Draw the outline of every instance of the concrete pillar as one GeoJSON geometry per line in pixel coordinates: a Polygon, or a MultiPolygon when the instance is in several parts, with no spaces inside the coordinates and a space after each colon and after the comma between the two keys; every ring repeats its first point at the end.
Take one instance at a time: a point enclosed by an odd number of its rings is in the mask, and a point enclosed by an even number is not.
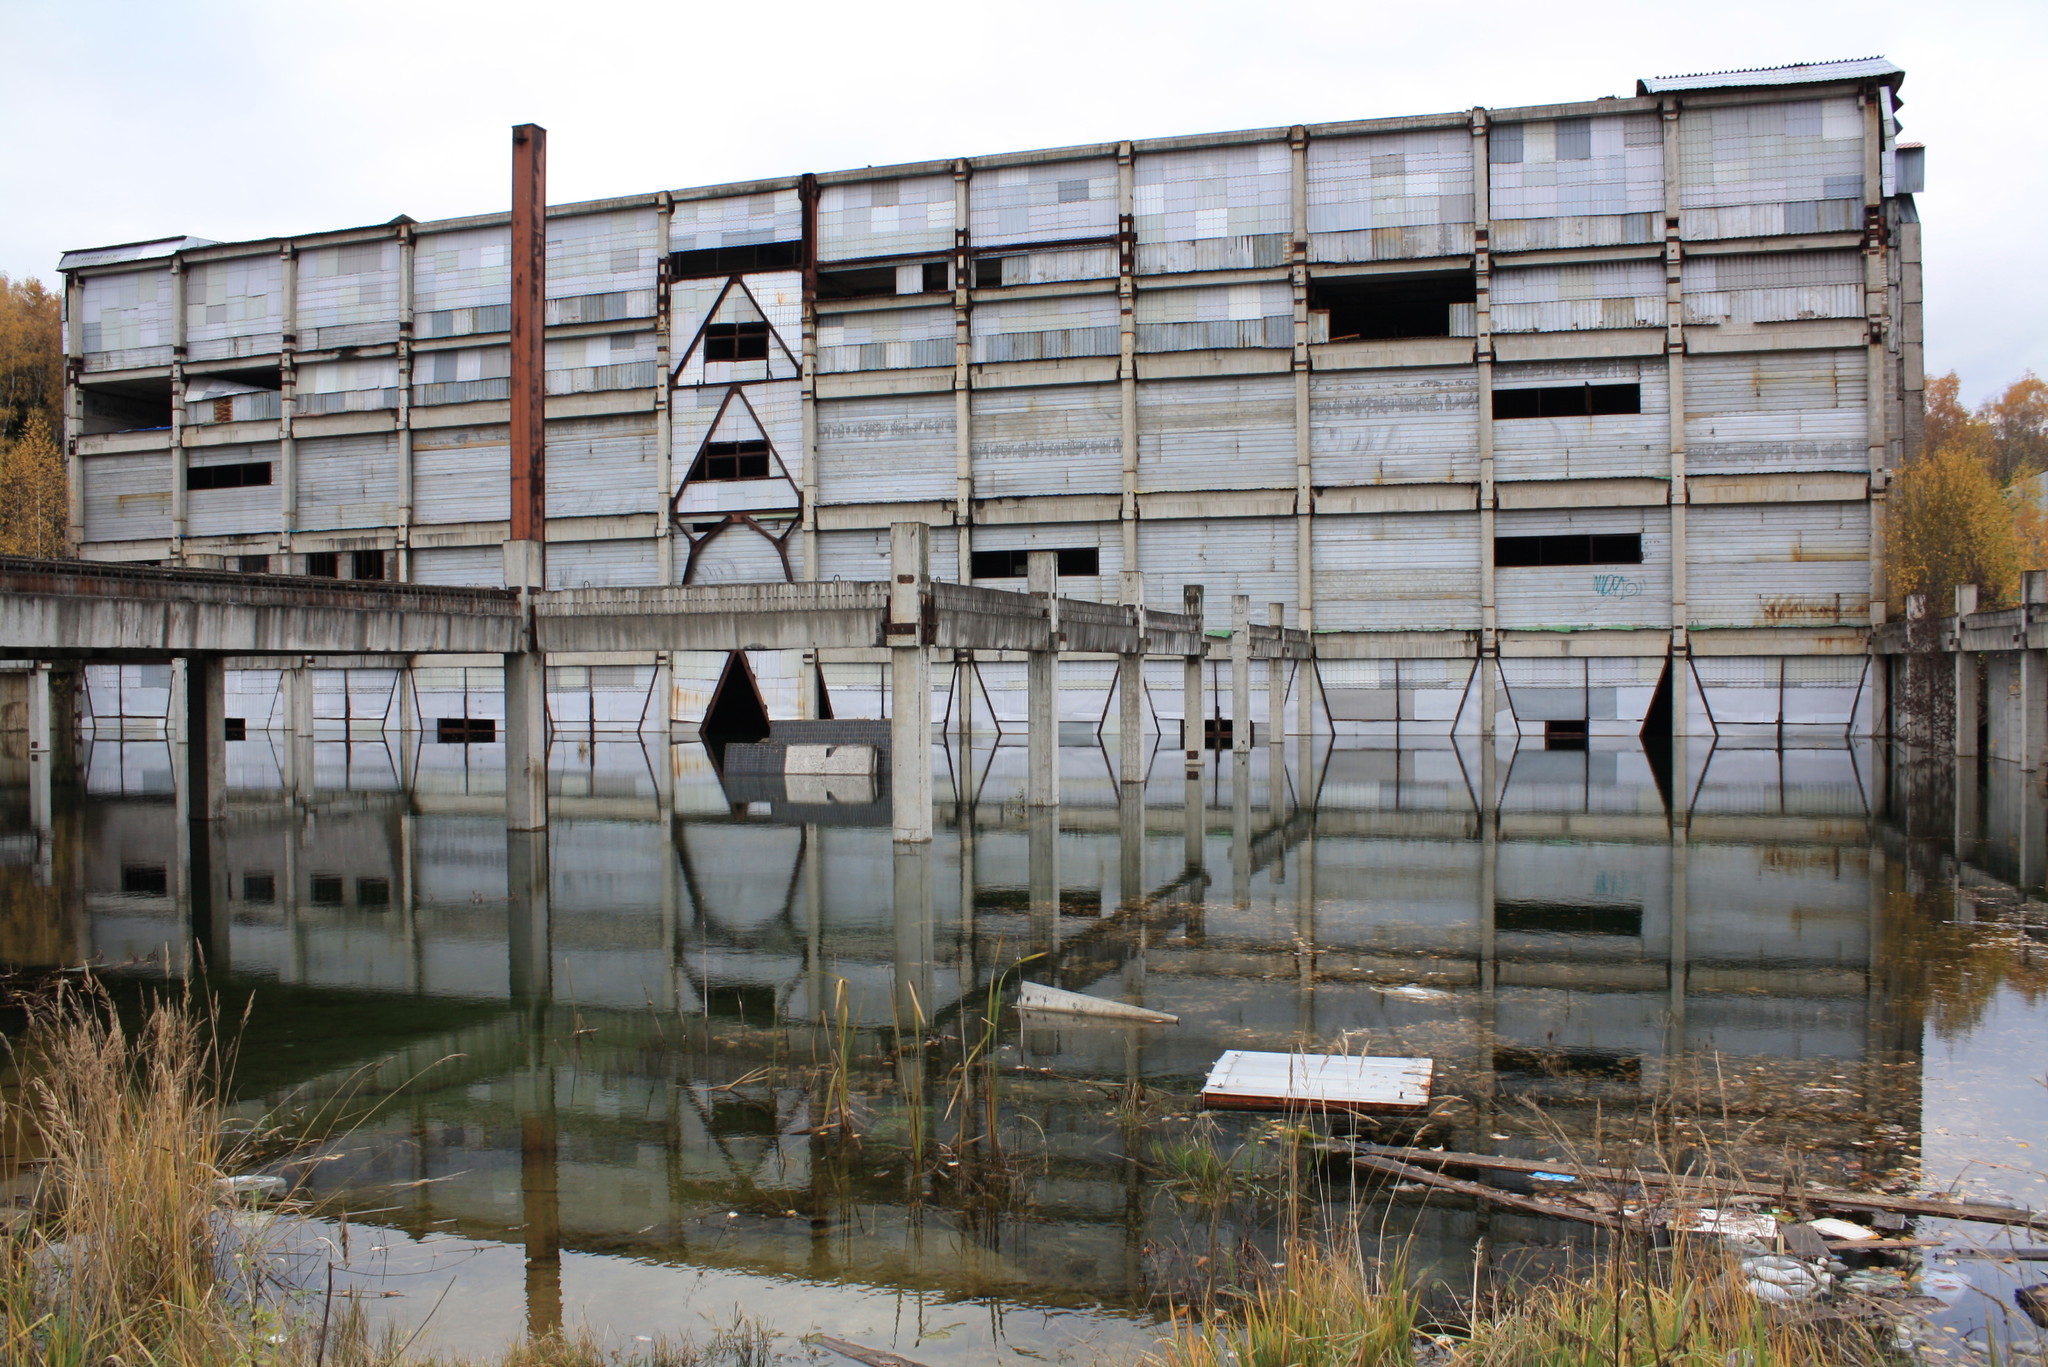
{"type": "MultiPolygon", "coordinates": [[[[2022,771],[2032,772],[2040,768],[2044,744],[2048,744],[2048,659],[2043,658],[2044,652],[2022,647],[2017,653],[2020,679],[2020,715],[2016,720],[2017,750],[2022,771]]],[[[2039,617],[2048,617],[2048,571],[2027,571],[2023,573],[2022,596],[2022,640],[2032,621],[2039,617]]]]}
{"type": "MultiPolygon", "coordinates": [[[[1206,734],[1202,653],[1185,656],[1183,698],[1183,741],[1186,774],[1191,779],[1200,779],[1206,734]]],[[[1185,585],[1183,591],[1183,612],[1195,618],[1199,628],[1203,613],[1203,586],[1185,585]]]]}
{"type": "Polygon", "coordinates": [[[1118,667],[1119,715],[1119,781],[1125,785],[1142,783],[1145,776],[1143,715],[1144,693],[1142,642],[1145,616],[1142,572],[1126,570],[1120,576],[1120,603],[1134,607],[1140,646],[1139,652],[1121,654],[1118,667]]]}
{"type": "Polygon", "coordinates": [[[506,820],[509,831],[521,832],[545,830],[547,823],[547,785],[548,733],[545,655],[534,650],[503,655],[503,693],[505,709],[506,820]]]}
{"type": "Polygon", "coordinates": [[[315,790],[314,767],[314,739],[315,735],[313,675],[305,660],[301,658],[290,663],[282,673],[281,688],[283,692],[286,786],[296,799],[310,800],[315,790]]]}
{"type": "Polygon", "coordinates": [[[1978,753],[1979,705],[1979,668],[1976,656],[1962,647],[1963,619],[1977,611],[1978,589],[1977,585],[1957,585],[1954,590],[1954,608],[1957,619],[1958,648],[1954,659],[1954,755],[1973,756],[1978,753]]]}
{"type": "MultiPolygon", "coordinates": [[[[661,737],[665,746],[670,733],[670,719],[673,694],[673,676],[672,655],[666,651],[656,653],[649,698],[641,727],[643,732],[651,732],[661,737]]],[[[808,665],[801,675],[799,691],[799,716],[811,716],[803,701],[805,686],[816,687],[808,665]]]]}
{"type": "Polygon", "coordinates": [[[51,666],[44,662],[35,665],[27,675],[27,739],[29,770],[29,801],[31,825],[41,841],[47,842],[54,828],[53,775],[55,760],[51,666]]]}
{"type": "Polygon", "coordinates": [[[1059,814],[1056,808],[1038,808],[1029,812],[1027,818],[1029,911],[1033,952],[1050,952],[1058,949],[1060,941],[1060,881],[1058,852],[1059,814]]]}
{"type": "Polygon", "coordinates": [[[1030,594],[1044,604],[1048,618],[1049,636],[1048,649],[1029,652],[1027,666],[1027,727],[1028,761],[1027,804],[1033,806],[1053,806],[1059,802],[1058,763],[1058,708],[1057,704],[1059,628],[1055,552],[1031,551],[1026,562],[1030,594]]]}
{"type": "MultiPolygon", "coordinates": [[[[1287,681],[1286,659],[1277,640],[1274,651],[1269,659],[1267,688],[1268,698],[1267,716],[1270,742],[1278,744],[1285,739],[1285,700],[1287,681]]],[[[1275,602],[1268,605],[1268,623],[1278,631],[1285,628],[1285,603],[1275,602]]]]}
{"type": "Polygon", "coordinates": [[[547,831],[508,829],[506,837],[507,922],[510,995],[517,1001],[542,1004],[552,997],[550,868],[547,831]]]}
{"type": "Polygon", "coordinates": [[[232,971],[230,891],[225,821],[191,821],[183,832],[189,843],[189,909],[191,942],[207,973],[222,976],[232,971]]]}
{"type": "Polygon", "coordinates": [[[216,655],[191,656],[186,663],[183,713],[190,796],[189,818],[193,821],[218,821],[226,815],[225,676],[223,657],[216,655]]]}
{"type": "Polygon", "coordinates": [[[898,523],[891,528],[891,593],[887,632],[891,647],[891,781],[893,838],[900,842],[929,842],[932,838],[930,645],[926,637],[924,605],[930,593],[929,551],[930,527],[923,523],[898,523]]]}
{"type": "Polygon", "coordinates": [[[1189,773],[1184,782],[1184,864],[1188,870],[1204,867],[1205,809],[1201,774],[1197,771],[1189,773]]]}
{"type": "Polygon", "coordinates": [[[184,657],[174,657],[170,663],[170,686],[166,720],[166,739],[173,745],[184,745],[190,738],[188,718],[183,703],[188,691],[187,662],[184,657]]]}
{"type": "Polygon", "coordinates": [[[1251,757],[1249,751],[1232,754],[1232,830],[1231,863],[1233,879],[1233,899],[1240,908],[1249,903],[1251,875],[1251,757]]]}
{"type": "Polygon", "coordinates": [[[1251,751],[1253,725],[1250,715],[1250,599],[1248,595],[1232,595],[1230,651],[1232,693],[1232,750],[1237,756],[1247,756],[1251,751]]]}

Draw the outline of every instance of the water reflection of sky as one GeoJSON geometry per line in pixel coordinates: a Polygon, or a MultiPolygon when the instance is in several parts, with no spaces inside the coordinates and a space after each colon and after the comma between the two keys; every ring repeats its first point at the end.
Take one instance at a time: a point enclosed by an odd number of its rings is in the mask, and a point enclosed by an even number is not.
{"type": "MultiPolygon", "coordinates": [[[[892,847],[884,791],[720,777],[701,748],[598,738],[553,749],[554,827],[542,846],[507,839],[500,747],[401,743],[397,737],[297,744],[262,733],[231,748],[230,819],[187,842],[170,747],[158,741],[93,743],[51,831],[30,830],[17,789],[0,788],[5,951],[22,962],[210,963],[229,995],[256,994],[241,1075],[245,1111],[385,1096],[319,1169],[319,1185],[356,1212],[355,1261],[376,1314],[409,1324],[436,1305],[423,1343],[477,1348],[557,1314],[633,1334],[699,1332],[741,1309],[792,1335],[820,1329],[937,1364],[1013,1353],[1082,1361],[1139,1344],[1201,1249],[1271,1234],[1191,1207],[1158,1181],[1157,1145],[1199,1125],[1186,1103],[1222,1048],[1341,1047],[1433,1057],[1445,1105],[1425,1139],[1467,1149],[1536,1153],[1546,1127],[1571,1137],[1673,1090],[1752,1110],[1755,1154],[1811,1146],[1810,1173],[1842,1181],[1925,1166],[2044,1205],[2036,1144],[2048,1144],[2041,1004],[2008,987],[1975,1013],[1942,996],[1938,971],[1975,931],[1935,928],[1956,870],[2039,886],[2047,827],[2034,785],[1999,774],[1962,794],[1863,745],[1790,750],[1693,744],[1668,764],[1629,744],[1566,750],[1433,739],[1399,749],[1323,740],[1213,757],[1196,784],[1162,751],[1141,790],[1121,794],[1099,746],[1065,746],[1058,815],[1025,809],[1022,746],[934,747],[939,830],[927,849],[892,847]],[[1034,977],[1178,1014],[1171,1030],[1004,1017],[997,1108],[1018,1177],[1001,1201],[978,1203],[947,1166],[961,1137],[960,1052],[992,979],[1029,954],[1034,977]],[[819,1137],[820,1055],[848,1042],[870,1138],[852,1155],[819,1137]],[[921,1018],[941,1043],[902,1052],[921,1018]],[[1134,1085],[1151,1109],[1119,1109],[1134,1085]]],[[[1523,1215],[1396,1203],[1378,1214],[1422,1264],[1468,1285],[1477,1243],[1501,1266],[1542,1258],[1579,1231],[1523,1215]]],[[[1257,1138],[1255,1120],[1213,1122],[1226,1148],[1257,1138]]]]}

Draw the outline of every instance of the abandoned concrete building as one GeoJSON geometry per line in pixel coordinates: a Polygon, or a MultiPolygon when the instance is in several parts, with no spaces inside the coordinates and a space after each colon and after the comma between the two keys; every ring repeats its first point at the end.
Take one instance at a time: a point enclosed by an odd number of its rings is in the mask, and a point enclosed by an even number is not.
{"type": "MultiPolygon", "coordinates": [[[[935,577],[1021,589],[1029,550],[1056,550],[1064,595],[1115,602],[1121,571],[1140,570],[1148,602],[1177,610],[1185,583],[1204,585],[1211,630],[1228,628],[1233,594],[1313,632],[1317,658],[1253,708],[1259,726],[1372,733],[1501,730],[1539,735],[1635,735],[1668,708],[1690,732],[1854,733],[1869,729],[1868,636],[1884,611],[1880,535],[1885,476],[1916,448],[1921,410],[1917,145],[1899,142],[1897,65],[1875,59],[1639,81],[1632,97],[1106,144],[772,179],[551,207],[547,227],[547,583],[553,587],[887,578],[890,524],[930,523],[935,577]]],[[[185,236],[65,255],[72,535],[83,558],[438,584],[501,584],[508,513],[508,214],[223,244],[185,236]]],[[[879,650],[555,658],[548,679],[557,731],[700,725],[727,678],[750,678],[769,716],[881,714],[886,670],[879,650]]],[[[308,658],[323,729],[490,721],[499,659],[308,658]]],[[[983,730],[1024,714],[1023,664],[992,657],[935,668],[935,713],[983,730]]],[[[167,716],[171,666],[98,664],[87,669],[89,716],[131,732],[167,716]]],[[[1113,720],[1114,661],[1071,658],[1060,675],[1064,719],[1113,720]]],[[[278,725],[281,672],[274,660],[231,676],[247,727],[278,725]]],[[[1186,710],[1179,661],[1158,661],[1145,714],[1170,732],[1186,710]]]]}

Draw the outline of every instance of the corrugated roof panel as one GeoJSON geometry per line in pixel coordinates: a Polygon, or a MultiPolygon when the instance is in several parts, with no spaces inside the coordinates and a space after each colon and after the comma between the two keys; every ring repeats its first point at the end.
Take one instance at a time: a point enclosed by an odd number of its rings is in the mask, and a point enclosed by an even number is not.
{"type": "Polygon", "coordinates": [[[1904,70],[1885,56],[1773,67],[1643,78],[1638,81],[1638,95],[1647,95],[1687,90],[1794,85],[1849,80],[1904,76],[1904,70]]]}

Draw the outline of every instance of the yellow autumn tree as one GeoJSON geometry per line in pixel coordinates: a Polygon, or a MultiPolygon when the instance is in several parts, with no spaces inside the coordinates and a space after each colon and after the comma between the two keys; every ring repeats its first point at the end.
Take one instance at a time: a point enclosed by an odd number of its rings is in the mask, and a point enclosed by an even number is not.
{"type": "Polygon", "coordinates": [[[1952,373],[1933,380],[1928,387],[1927,449],[1920,458],[1904,467],[1893,481],[1887,503],[1887,552],[1893,611],[1900,611],[1909,594],[1926,594],[1931,614],[1945,615],[1950,609],[1954,587],[1976,583],[1987,604],[2012,599],[2022,567],[2021,502],[2016,491],[2010,493],[1996,473],[1996,440],[1990,421],[1961,407],[1957,377],[1952,373]]]}
{"type": "Polygon", "coordinates": [[[0,273],[0,553],[49,557],[64,554],[68,495],[65,464],[60,437],[63,355],[58,295],[35,280],[16,282],[0,273]]]}

